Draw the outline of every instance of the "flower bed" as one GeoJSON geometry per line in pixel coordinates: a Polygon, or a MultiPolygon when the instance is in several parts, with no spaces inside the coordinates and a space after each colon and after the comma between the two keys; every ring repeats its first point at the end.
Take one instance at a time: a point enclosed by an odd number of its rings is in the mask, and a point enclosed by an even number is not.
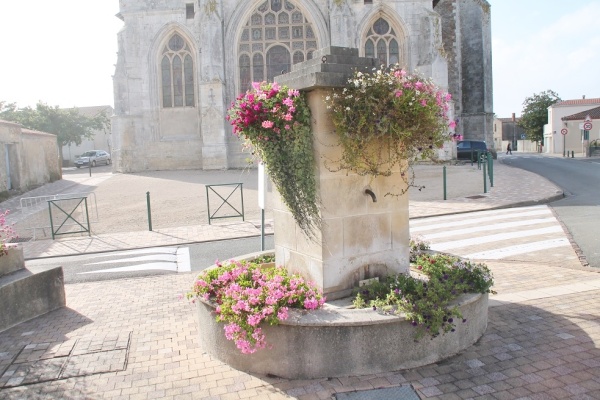
{"type": "MultiPolygon", "coordinates": [[[[199,320],[200,339],[203,350],[235,368],[249,372],[274,375],[292,379],[304,379],[365,374],[409,368],[430,364],[454,355],[474,344],[484,334],[487,324],[487,293],[492,281],[491,277],[482,280],[487,283],[475,290],[480,293],[456,293],[444,304],[445,310],[451,310],[465,322],[456,323],[447,334],[431,335],[426,341],[418,332],[433,332],[435,326],[431,325],[427,331],[427,319],[421,324],[414,325],[413,321],[419,321],[417,314],[404,313],[399,307],[386,309],[386,305],[381,304],[375,308],[350,308],[328,304],[309,311],[307,307],[294,308],[288,305],[286,318],[276,320],[273,326],[264,318],[260,333],[264,341],[256,340],[259,346],[237,346],[231,339],[236,340],[229,333],[228,322],[223,323],[223,307],[212,301],[208,291],[203,289],[203,294],[196,297],[196,287],[206,287],[196,281],[191,297],[197,298],[196,307],[199,320]],[[257,351],[260,346],[268,349],[257,351]]],[[[413,244],[412,249],[417,258],[431,257],[424,246],[413,244]]],[[[418,273],[436,275],[440,264],[423,266],[418,273]]],[[[240,261],[256,259],[257,254],[241,257],[225,269],[240,265],[253,265],[240,261]]],[[[223,266],[215,265],[205,272],[207,277],[223,275],[213,271],[224,271],[223,266]]],[[[247,319],[237,324],[241,328],[246,323],[252,328],[247,319]]],[[[298,296],[301,301],[295,304],[301,305],[307,297],[298,296]]],[[[449,281],[461,278],[457,275],[444,281],[449,281]]],[[[259,315],[257,310],[245,316],[259,315]]],[[[419,307],[420,312],[424,312],[428,307],[419,307]]],[[[322,305],[322,300],[315,296],[315,300],[322,305]]],[[[261,268],[256,264],[251,268],[255,270],[261,268]]],[[[393,292],[393,288],[387,287],[386,292],[393,292]]],[[[446,327],[454,323],[446,320],[446,327]]],[[[477,266],[476,271],[486,271],[477,266]]],[[[222,285],[216,281],[214,287],[222,285]]],[[[239,311],[245,307],[240,303],[239,311]]],[[[242,340],[251,340],[241,336],[242,340]]],[[[240,312],[235,318],[244,314],[240,312]]]]}
{"type": "Polygon", "coordinates": [[[258,326],[263,323],[275,325],[288,318],[288,311],[293,308],[312,310],[322,307],[325,300],[319,292],[298,275],[289,275],[283,267],[276,267],[273,263],[263,264],[250,261],[233,261],[222,264],[217,262],[216,267],[204,271],[196,280],[192,292],[188,294],[188,298],[199,297],[215,307],[216,321],[225,323],[224,329],[226,338],[235,342],[237,348],[244,354],[250,354],[266,347],[267,343],[262,328],[258,326]]]}

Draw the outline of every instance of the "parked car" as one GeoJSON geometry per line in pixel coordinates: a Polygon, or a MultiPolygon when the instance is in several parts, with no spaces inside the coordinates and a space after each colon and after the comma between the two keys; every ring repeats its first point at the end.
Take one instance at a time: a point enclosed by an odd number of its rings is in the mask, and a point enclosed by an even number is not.
{"type": "Polygon", "coordinates": [[[90,150],[82,154],[75,162],[75,167],[79,168],[83,166],[89,166],[90,164],[94,167],[99,163],[103,163],[107,165],[111,164],[111,158],[110,154],[105,151],[101,150],[90,150]]]}
{"type": "Polygon", "coordinates": [[[464,160],[477,161],[477,153],[479,150],[480,154],[492,154],[493,159],[497,159],[497,153],[495,149],[486,147],[485,142],[481,141],[467,140],[457,141],[457,159],[464,160]]]}

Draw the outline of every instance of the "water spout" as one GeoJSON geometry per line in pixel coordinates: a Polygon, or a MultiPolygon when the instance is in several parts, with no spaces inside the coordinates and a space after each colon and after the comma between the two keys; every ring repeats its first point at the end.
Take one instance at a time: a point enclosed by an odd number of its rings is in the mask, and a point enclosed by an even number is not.
{"type": "Polygon", "coordinates": [[[365,188],[364,193],[371,196],[373,202],[377,202],[377,198],[374,192],[369,188],[365,188]]]}

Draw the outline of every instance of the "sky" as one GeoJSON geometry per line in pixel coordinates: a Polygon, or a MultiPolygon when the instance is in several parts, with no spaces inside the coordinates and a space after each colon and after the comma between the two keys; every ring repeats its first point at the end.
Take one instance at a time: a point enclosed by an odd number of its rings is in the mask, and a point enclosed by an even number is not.
{"type": "MultiPolygon", "coordinates": [[[[124,25],[115,15],[119,10],[119,0],[11,0],[0,0],[0,36],[2,40],[2,55],[0,59],[0,101],[16,102],[19,107],[34,106],[38,101],[62,107],[113,105],[113,93],[112,78],[117,50],[117,33],[124,25]]],[[[600,14],[600,0],[489,0],[492,12],[492,26],[494,111],[498,117],[509,117],[513,112],[520,116],[524,100],[528,97],[546,90],[553,90],[563,99],[600,98],[600,31],[596,22],[600,14]]]]}

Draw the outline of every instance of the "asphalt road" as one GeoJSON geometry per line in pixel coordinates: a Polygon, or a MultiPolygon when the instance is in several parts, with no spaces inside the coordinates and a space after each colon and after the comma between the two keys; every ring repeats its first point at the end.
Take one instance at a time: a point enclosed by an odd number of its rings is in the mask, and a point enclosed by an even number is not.
{"type": "MultiPolygon", "coordinates": [[[[234,257],[259,251],[261,247],[261,237],[248,238],[199,243],[188,245],[170,246],[113,252],[31,260],[26,261],[26,267],[35,272],[62,266],[66,283],[72,283],[130,278],[165,274],[184,273],[192,271],[200,271],[214,264],[216,260],[225,261],[234,257]]],[[[267,235],[265,239],[265,249],[274,249],[273,235],[267,235]]]]}
{"type": "Polygon", "coordinates": [[[566,197],[550,204],[571,234],[574,241],[578,244],[591,267],[600,268],[600,208],[600,159],[590,159],[551,157],[527,154],[501,158],[504,164],[528,170],[544,177],[563,189],[566,197]]]}

